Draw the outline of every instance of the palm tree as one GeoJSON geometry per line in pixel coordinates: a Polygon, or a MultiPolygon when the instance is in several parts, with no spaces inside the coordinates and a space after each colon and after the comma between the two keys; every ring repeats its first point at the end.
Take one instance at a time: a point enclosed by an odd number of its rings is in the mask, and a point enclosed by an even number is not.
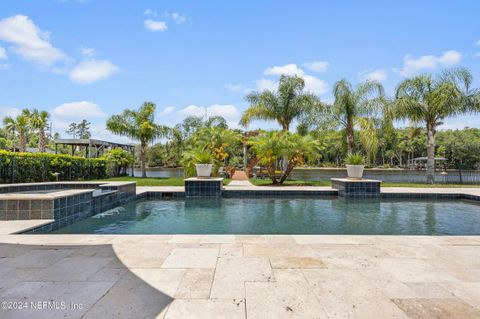
{"type": "Polygon", "coordinates": [[[345,130],[347,145],[347,150],[350,155],[354,150],[354,128],[356,124],[360,125],[364,125],[366,130],[370,129],[372,125],[368,118],[374,115],[380,108],[384,100],[384,90],[382,85],[376,81],[366,81],[360,84],[354,89],[350,83],[346,79],[342,79],[334,84],[333,93],[335,100],[333,106],[330,110],[333,120],[330,124],[341,125],[345,130]]]}
{"type": "Polygon", "coordinates": [[[396,98],[393,105],[393,111],[397,119],[407,119],[415,123],[421,122],[425,125],[427,134],[427,183],[434,183],[435,165],[435,141],[437,126],[442,124],[446,117],[462,114],[480,111],[480,94],[478,89],[472,89],[471,84],[474,78],[468,70],[461,68],[458,68],[444,71],[441,75],[434,77],[430,75],[419,75],[405,80],[400,83],[396,90],[396,98]]]}
{"type": "Polygon", "coordinates": [[[281,127],[283,131],[289,131],[291,123],[296,119],[300,119],[310,108],[319,103],[318,98],[312,94],[304,92],[305,82],[301,77],[281,75],[277,91],[266,90],[262,92],[251,92],[245,99],[251,104],[244,113],[239,124],[246,126],[253,120],[276,120],[281,127]]]}
{"type": "Polygon", "coordinates": [[[18,134],[19,152],[25,152],[27,143],[27,137],[29,129],[29,118],[22,113],[14,118],[10,116],[5,117],[3,120],[6,130],[13,135],[18,134]]]}
{"type": "Polygon", "coordinates": [[[38,131],[38,146],[39,152],[44,153],[46,146],[46,142],[45,131],[48,125],[49,113],[45,111],[39,111],[38,109],[34,109],[31,111],[28,109],[23,109],[22,114],[28,118],[28,121],[31,128],[38,131]]]}
{"type": "Polygon", "coordinates": [[[251,146],[258,159],[260,164],[266,167],[270,178],[273,184],[283,184],[295,167],[305,164],[306,158],[316,158],[320,156],[320,143],[310,135],[303,136],[282,131],[270,131],[259,134],[248,141],[251,146]],[[276,164],[280,158],[287,158],[287,164],[285,169],[279,178],[276,173],[276,164]]]}
{"type": "Polygon", "coordinates": [[[115,134],[128,137],[132,139],[140,142],[140,156],[142,173],[142,177],[146,177],[146,151],[148,143],[158,138],[166,135],[168,131],[167,127],[160,125],[154,123],[154,117],[156,106],[153,102],[144,102],[138,111],[127,109],[120,114],[111,116],[107,121],[106,125],[108,130],[115,134]]]}

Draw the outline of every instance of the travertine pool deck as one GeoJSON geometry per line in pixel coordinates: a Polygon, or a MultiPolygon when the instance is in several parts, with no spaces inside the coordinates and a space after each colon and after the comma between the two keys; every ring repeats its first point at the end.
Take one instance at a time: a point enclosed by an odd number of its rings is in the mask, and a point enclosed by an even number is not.
{"type": "Polygon", "coordinates": [[[0,300],[8,305],[19,301],[28,303],[29,309],[0,309],[0,318],[164,318],[168,319],[197,318],[433,318],[480,318],[480,236],[391,236],[241,235],[0,235],[0,300]],[[65,302],[67,309],[32,309],[32,304],[44,302],[65,302]]]}
{"type": "MultiPolygon", "coordinates": [[[[202,318],[404,318],[480,318],[480,236],[364,236],[342,235],[61,235],[57,234],[27,235],[11,234],[47,220],[0,221],[0,318],[163,318],[167,319],[202,318]]],[[[480,195],[480,188],[385,188],[381,192],[456,194],[480,195]]],[[[224,187],[225,189],[320,190],[331,190],[330,187],[262,187],[240,185],[224,187]]],[[[137,194],[148,192],[183,192],[183,187],[137,187],[137,194]]]]}

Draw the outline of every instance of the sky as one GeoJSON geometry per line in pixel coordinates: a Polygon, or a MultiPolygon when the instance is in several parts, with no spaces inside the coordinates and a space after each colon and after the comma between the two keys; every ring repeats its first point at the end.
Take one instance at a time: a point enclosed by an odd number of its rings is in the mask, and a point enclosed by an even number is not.
{"type": "MultiPolygon", "coordinates": [[[[54,129],[64,138],[67,125],[85,118],[92,122],[92,137],[117,141],[127,141],[104,130],[106,118],[127,108],[137,108],[145,101],[153,101],[157,106],[156,122],[172,126],[189,115],[223,115],[232,127],[237,127],[240,116],[247,106],[244,95],[253,90],[274,89],[280,74],[296,74],[304,77],[307,89],[329,103],[333,100],[331,92],[334,82],[344,77],[354,85],[368,79],[381,81],[391,96],[397,83],[407,77],[422,73],[437,73],[443,69],[458,66],[467,67],[475,77],[474,86],[480,87],[480,24],[478,20],[480,1],[313,1],[254,0],[232,1],[135,0],[1,0],[0,5],[0,117],[17,114],[22,108],[39,108],[50,112],[54,129]]],[[[480,127],[480,115],[470,115],[447,119],[443,128],[480,127]]],[[[249,128],[276,128],[276,123],[254,122],[249,128]]]]}

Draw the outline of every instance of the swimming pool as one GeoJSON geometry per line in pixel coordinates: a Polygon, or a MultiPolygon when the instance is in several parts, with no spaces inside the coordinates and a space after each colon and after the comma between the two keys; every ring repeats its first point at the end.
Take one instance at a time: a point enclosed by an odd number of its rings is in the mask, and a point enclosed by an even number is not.
{"type": "Polygon", "coordinates": [[[342,234],[425,235],[480,235],[480,205],[469,201],[430,200],[350,199],[335,197],[327,198],[230,198],[138,200],[91,217],[57,230],[52,233],[79,234],[217,234],[342,234]]]}

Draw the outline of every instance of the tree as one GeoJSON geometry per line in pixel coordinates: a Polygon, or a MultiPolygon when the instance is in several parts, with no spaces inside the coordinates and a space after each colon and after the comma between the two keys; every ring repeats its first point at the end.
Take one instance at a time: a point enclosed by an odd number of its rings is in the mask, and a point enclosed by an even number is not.
{"type": "Polygon", "coordinates": [[[460,68],[445,71],[440,75],[436,77],[429,75],[419,75],[405,80],[400,83],[396,89],[396,98],[393,105],[393,111],[397,119],[407,119],[415,123],[421,122],[426,126],[427,142],[427,183],[434,183],[435,167],[435,139],[438,125],[442,124],[445,118],[461,114],[476,112],[480,111],[480,97],[478,89],[471,89],[471,84],[474,78],[468,70],[460,68]]]}
{"type": "MultiPolygon", "coordinates": [[[[369,131],[373,125],[370,121],[373,116],[380,110],[384,101],[384,91],[383,87],[379,82],[373,81],[367,81],[360,84],[354,89],[350,83],[346,79],[342,79],[334,84],[333,93],[335,100],[332,108],[328,109],[331,117],[324,118],[332,125],[339,125],[345,129],[347,145],[347,151],[349,154],[353,152],[355,143],[354,138],[354,128],[356,124],[362,126],[364,130],[369,131]]],[[[371,146],[375,146],[372,148],[378,148],[378,142],[371,146]]]]}
{"type": "Polygon", "coordinates": [[[447,158],[447,163],[451,167],[461,169],[480,169],[480,129],[472,128],[467,128],[460,130],[452,130],[440,131],[438,134],[437,139],[439,146],[438,153],[441,153],[440,148],[441,148],[445,151],[442,155],[447,158]]]}
{"type": "Polygon", "coordinates": [[[262,133],[248,141],[250,142],[253,151],[257,156],[259,164],[266,166],[270,178],[273,184],[282,184],[288,177],[294,168],[305,163],[306,158],[311,157],[320,157],[320,147],[319,142],[310,135],[302,136],[297,134],[293,134],[288,132],[271,131],[262,133]],[[285,169],[282,173],[280,177],[277,176],[276,171],[277,164],[282,158],[287,160],[287,164],[285,169]]]}
{"type": "Polygon", "coordinates": [[[13,135],[18,134],[19,152],[25,152],[27,143],[27,137],[29,130],[29,119],[22,110],[22,113],[14,118],[10,116],[4,118],[3,122],[7,131],[13,135]]]}
{"type": "Polygon", "coordinates": [[[69,124],[68,128],[66,131],[67,134],[71,134],[73,139],[77,138],[82,139],[88,139],[91,137],[90,128],[91,123],[85,119],[78,123],[73,122],[69,124]]]}
{"type": "Polygon", "coordinates": [[[75,139],[77,131],[77,123],[71,122],[73,123],[70,123],[66,131],[64,131],[68,134],[71,134],[73,139],[75,139]]]}
{"type": "Polygon", "coordinates": [[[31,111],[27,109],[22,110],[22,114],[28,118],[28,122],[30,127],[38,132],[38,149],[40,153],[44,153],[46,148],[46,140],[45,131],[48,127],[49,113],[45,111],[39,111],[38,109],[34,109],[31,111]]]}
{"type": "Polygon", "coordinates": [[[128,109],[124,110],[121,114],[111,116],[107,121],[106,125],[108,130],[115,134],[128,137],[132,139],[140,142],[140,156],[142,173],[142,177],[146,177],[146,152],[148,143],[153,141],[158,138],[166,136],[168,132],[168,128],[154,123],[154,117],[156,106],[153,102],[144,102],[140,108],[137,111],[128,109]]]}
{"type": "Polygon", "coordinates": [[[79,139],[88,139],[91,137],[90,128],[91,123],[85,119],[83,119],[80,123],[76,124],[76,127],[77,135],[79,139]]]}
{"type": "Polygon", "coordinates": [[[262,92],[253,92],[247,95],[246,100],[251,104],[244,113],[239,124],[246,126],[253,120],[274,120],[280,125],[283,131],[289,131],[291,123],[296,119],[300,119],[309,109],[320,103],[317,97],[312,94],[304,92],[305,82],[301,77],[281,75],[277,91],[266,90],[262,92]]]}

